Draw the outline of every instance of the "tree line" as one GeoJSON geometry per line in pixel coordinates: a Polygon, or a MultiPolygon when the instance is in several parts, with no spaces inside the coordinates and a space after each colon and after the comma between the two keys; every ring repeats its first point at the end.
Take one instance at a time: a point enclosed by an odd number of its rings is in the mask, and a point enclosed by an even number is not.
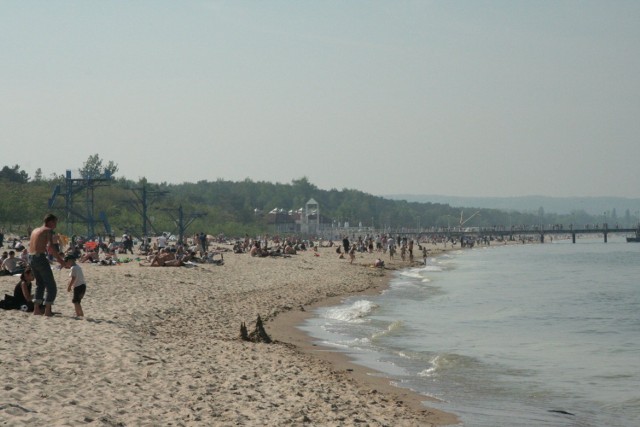
{"type": "MultiPolygon", "coordinates": [[[[595,224],[600,219],[578,210],[566,215],[541,212],[531,213],[493,209],[455,208],[446,204],[386,199],[353,189],[320,189],[303,176],[286,184],[252,180],[248,178],[239,182],[223,180],[176,184],[147,182],[145,178],[135,181],[122,177],[114,177],[119,167],[112,161],[104,162],[97,154],[89,157],[80,169],[82,179],[106,179],[109,185],[96,186],[93,196],[96,212],[104,212],[114,233],[130,232],[141,236],[143,220],[141,192],[146,194],[146,214],[150,234],[167,231],[175,233],[180,212],[190,231],[237,236],[271,233],[273,229],[268,213],[275,209],[286,211],[301,209],[310,198],[318,202],[323,219],[340,226],[346,224],[379,230],[421,229],[455,227],[495,227],[564,225],[568,229],[571,224],[595,224]]],[[[38,169],[33,180],[19,165],[5,166],[0,171],[0,229],[25,234],[28,228],[40,225],[44,213],[51,211],[61,217],[60,229],[64,230],[64,200],[58,200],[51,209],[49,203],[54,187],[65,184],[65,175],[54,175],[46,179],[38,169]]],[[[74,234],[85,234],[85,227],[73,224],[74,234]]],[[[79,192],[77,206],[83,209],[84,195],[79,192]]]]}

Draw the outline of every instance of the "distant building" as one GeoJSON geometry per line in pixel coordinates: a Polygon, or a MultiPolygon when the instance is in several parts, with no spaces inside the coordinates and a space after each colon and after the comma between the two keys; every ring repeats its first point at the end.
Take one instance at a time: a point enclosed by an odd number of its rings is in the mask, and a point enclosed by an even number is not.
{"type": "Polygon", "coordinates": [[[332,220],[321,215],[320,212],[319,203],[311,198],[303,207],[296,210],[287,210],[280,208],[273,208],[267,215],[267,221],[273,228],[273,233],[299,233],[313,235],[319,235],[332,230],[332,220]]]}
{"type": "Polygon", "coordinates": [[[321,231],[321,227],[319,205],[312,197],[305,205],[304,209],[303,214],[300,219],[300,230],[302,233],[313,234],[317,234],[321,231]]]}

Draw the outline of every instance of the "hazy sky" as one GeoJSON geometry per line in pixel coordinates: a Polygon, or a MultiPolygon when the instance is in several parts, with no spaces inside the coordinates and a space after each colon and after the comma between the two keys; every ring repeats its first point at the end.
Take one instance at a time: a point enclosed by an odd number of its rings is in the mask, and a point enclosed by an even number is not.
{"type": "Polygon", "coordinates": [[[66,1],[0,0],[0,166],[17,164],[32,176],[39,166],[47,176],[80,167],[92,153],[119,164],[118,176],[170,183],[242,179],[287,183],[304,176],[321,189],[352,188],[375,194],[411,193],[468,196],[512,196],[519,195],[640,197],[640,1],[348,1],[66,1]]]}

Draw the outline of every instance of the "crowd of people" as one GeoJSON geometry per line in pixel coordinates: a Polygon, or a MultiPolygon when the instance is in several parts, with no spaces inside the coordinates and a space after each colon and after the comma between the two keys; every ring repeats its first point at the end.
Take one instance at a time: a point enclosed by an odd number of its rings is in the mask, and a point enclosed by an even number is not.
{"type": "MultiPolygon", "coordinates": [[[[414,262],[414,248],[415,244],[414,239],[399,235],[395,238],[389,234],[358,236],[352,244],[347,235],[342,238],[342,245],[336,246],[336,252],[340,258],[344,258],[344,254],[348,254],[352,264],[354,260],[356,252],[369,252],[367,253],[379,252],[383,254],[389,254],[390,259],[394,259],[399,250],[402,261],[414,262]]],[[[420,250],[424,249],[419,243],[418,245],[420,250]]]]}
{"type": "MultiPolygon", "coordinates": [[[[398,254],[402,260],[414,261],[414,246],[421,250],[425,264],[429,250],[412,239],[399,235],[395,238],[389,234],[353,236],[351,242],[348,236],[343,236],[341,244],[321,239],[317,241],[295,237],[265,236],[237,238],[233,242],[223,236],[212,236],[201,232],[181,241],[168,233],[163,233],[155,237],[144,237],[138,241],[129,233],[123,234],[121,239],[111,236],[98,235],[90,240],[75,235],[68,238],[54,232],[58,221],[54,214],[48,214],[44,219],[42,226],[30,231],[28,248],[24,246],[21,239],[15,238],[9,242],[9,250],[4,252],[0,261],[0,275],[20,275],[20,281],[15,287],[13,295],[6,295],[4,301],[0,302],[2,308],[15,308],[40,314],[52,315],[52,307],[57,295],[57,287],[52,271],[52,264],[59,263],[61,268],[69,269],[68,293],[73,292],[72,301],[76,316],[83,317],[84,313],[81,304],[87,285],[80,264],[88,263],[110,266],[136,260],[141,266],[158,267],[192,267],[202,263],[224,265],[224,252],[231,251],[237,254],[247,254],[253,257],[290,257],[302,251],[313,251],[319,257],[318,247],[335,247],[340,258],[348,257],[352,265],[358,252],[389,254],[391,260],[398,254]]],[[[374,267],[384,267],[384,261],[380,257],[374,261],[374,267]]]]}

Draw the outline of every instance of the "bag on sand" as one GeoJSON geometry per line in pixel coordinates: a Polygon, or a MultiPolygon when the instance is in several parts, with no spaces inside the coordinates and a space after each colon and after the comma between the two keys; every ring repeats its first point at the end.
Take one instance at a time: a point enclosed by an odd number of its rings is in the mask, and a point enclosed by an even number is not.
{"type": "Polygon", "coordinates": [[[5,296],[4,300],[0,301],[0,307],[1,309],[10,310],[19,309],[19,308],[16,301],[14,296],[13,295],[5,294],[5,296]]]}

